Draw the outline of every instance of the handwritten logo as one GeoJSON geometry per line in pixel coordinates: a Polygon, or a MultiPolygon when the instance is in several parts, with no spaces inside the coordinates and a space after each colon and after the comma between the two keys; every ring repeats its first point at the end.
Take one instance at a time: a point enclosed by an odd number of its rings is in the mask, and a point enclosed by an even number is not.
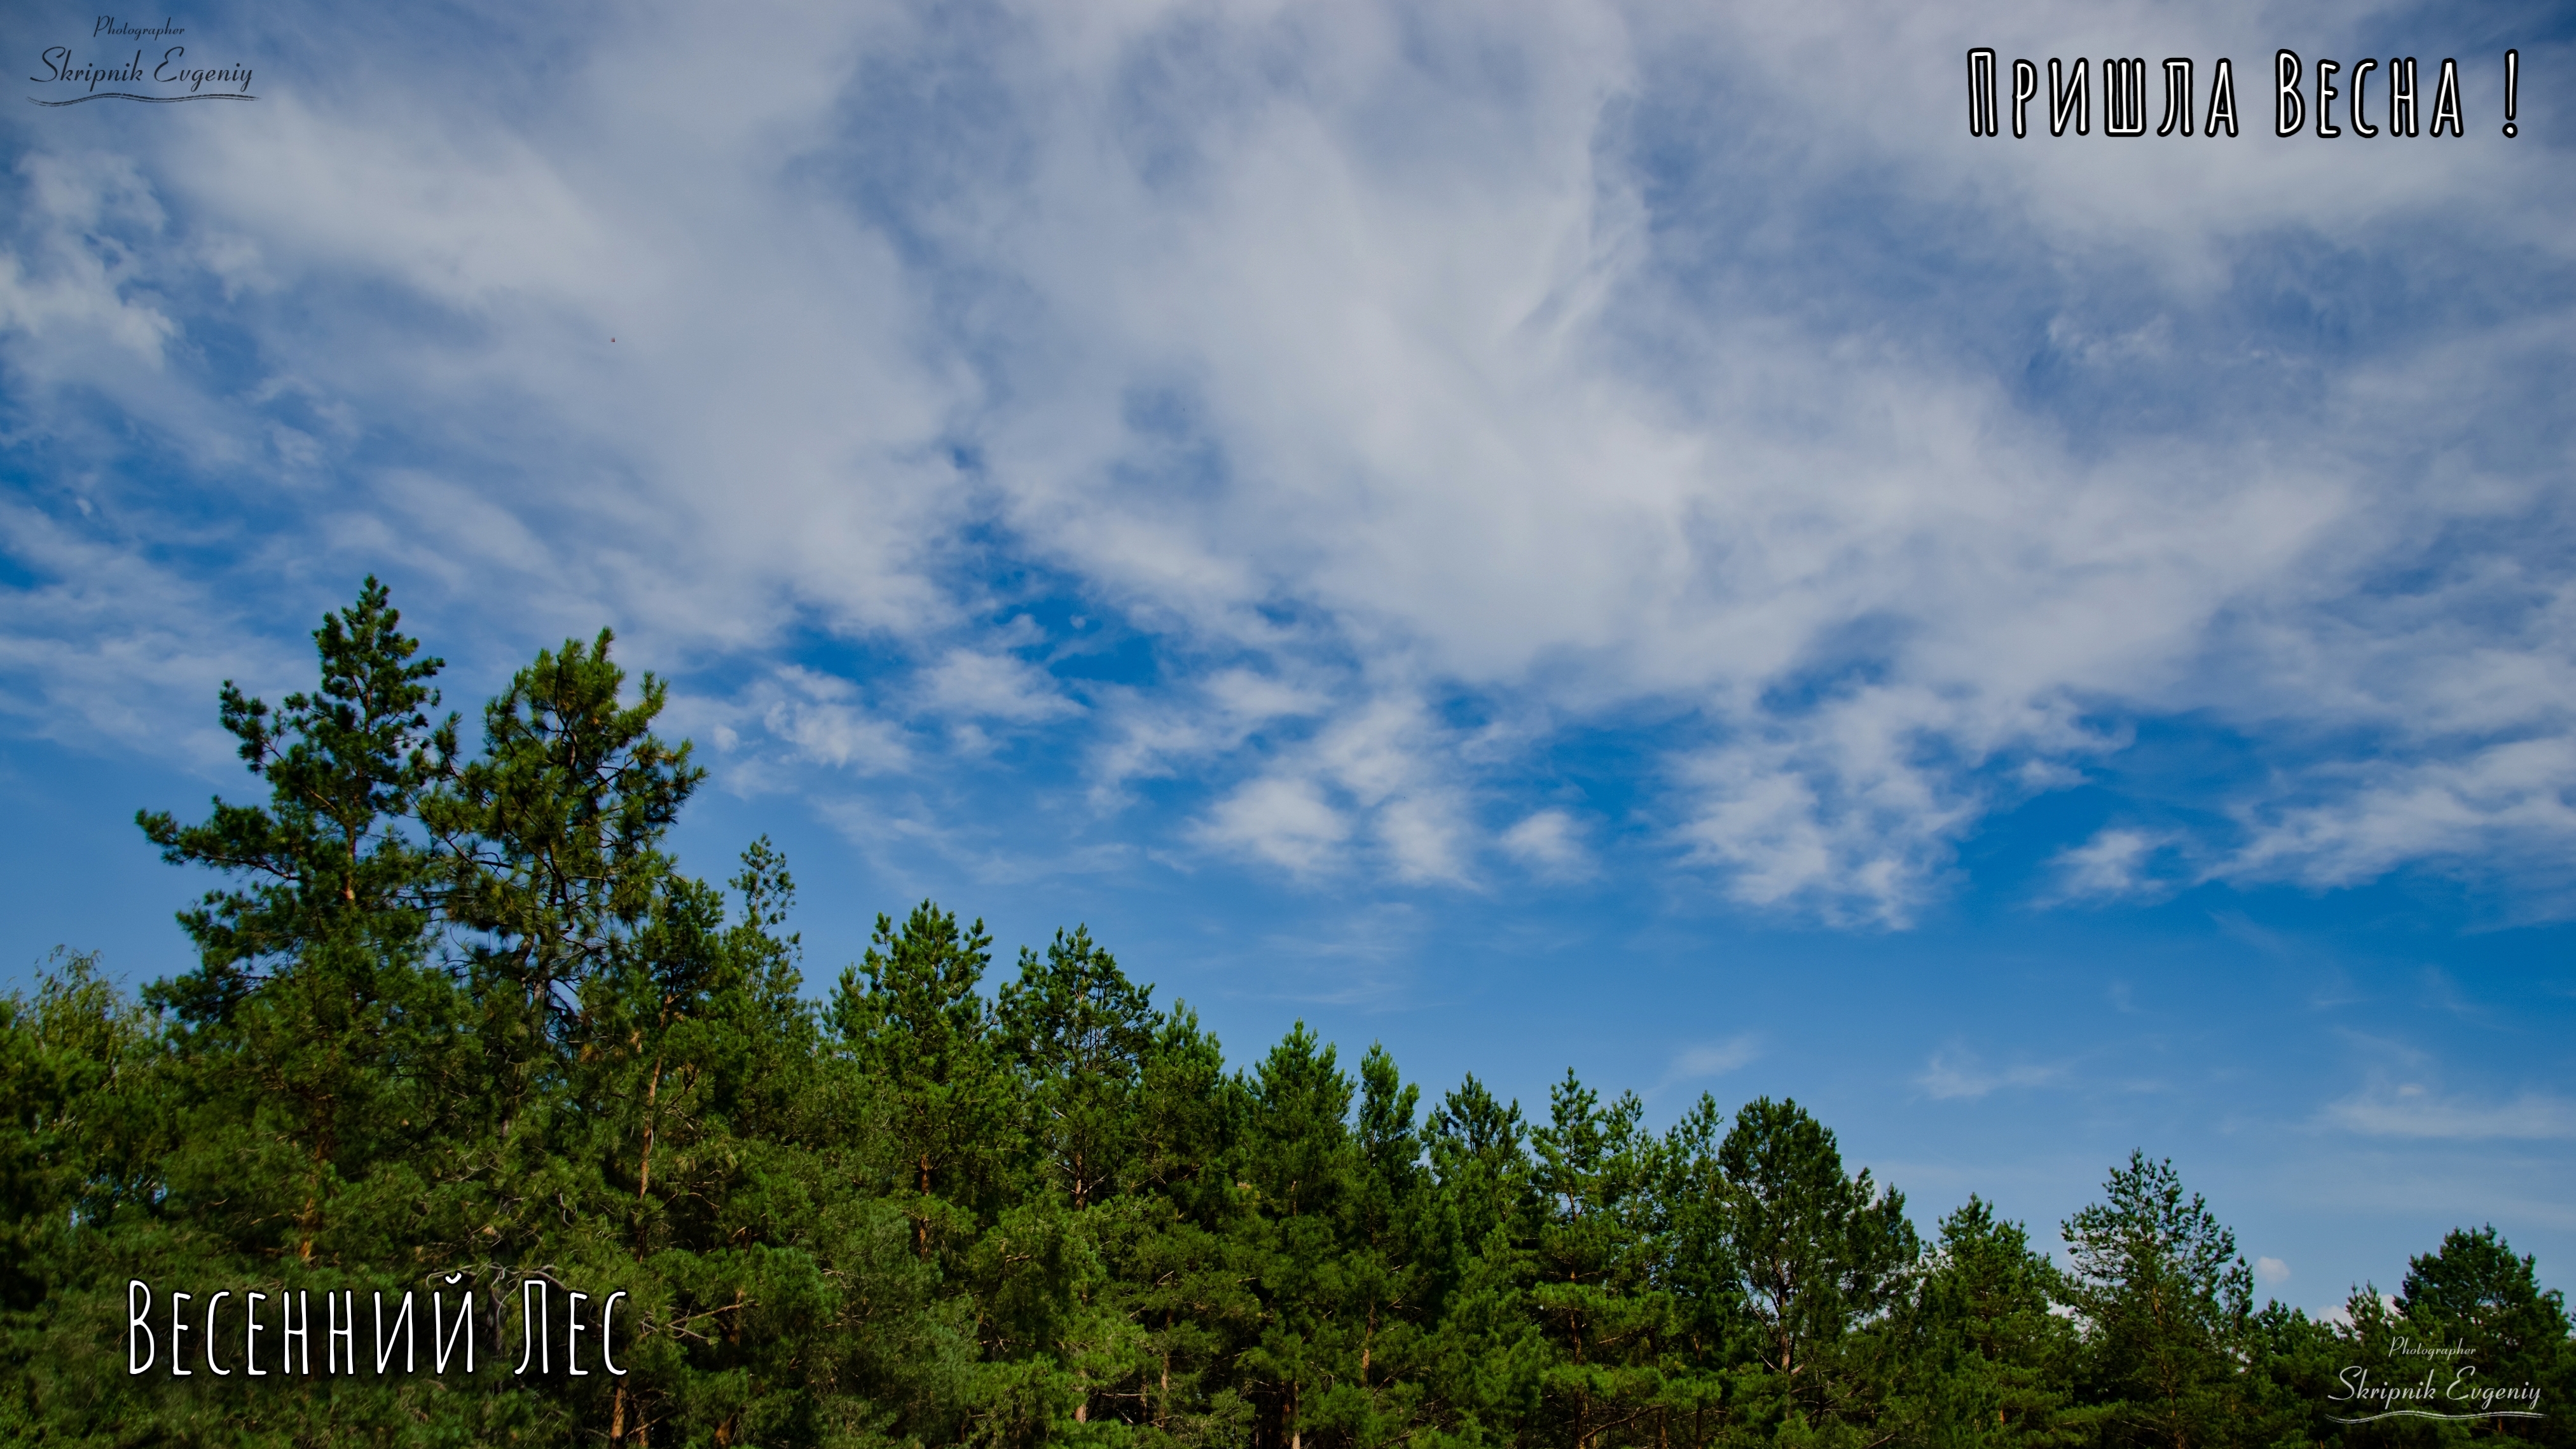
{"type": "MultiPolygon", "coordinates": [[[[83,93],[56,100],[30,95],[31,104],[54,108],[112,99],[161,104],[203,100],[251,101],[258,98],[250,92],[253,68],[239,62],[213,66],[189,62],[186,43],[165,45],[156,63],[147,61],[147,49],[141,46],[122,58],[84,59],[73,45],[46,48],[38,61],[43,73],[29,76],[31,83],[79,87],[83,93]],[[157,93],[100,87],[142,86],[148,84],[167,88],[157,93]]],[[[187,33],[166,17],[158,26],[126,23],[111,15],[98,16],[91,37],[129,37],[157,44],[187,33]]]]}
{"type": "Polygon", "coordinates": [[[2394,1345],[2396,1355],[2445,1361],[2427,1368],[2417,1380],[2374,1382],[2367,1367],[2347,1365],[2338,1376],[2338,1387],[2327,1395],[2329,1401],[2364,1407],[2375,1406],[2377,1411],[2332,1420],[2342,1424],[2370,1423],[2393,1418],[2420,1418],[2447,1421],[2486,1419],[2540,1419],[2538,1386],[2527,1383],[2508,1386],[2479,1384],[2477,1365],[2463,1361],[2469,1350],[2463,1345],[2423,1345],[2402,1337],[2394,1345]]]}

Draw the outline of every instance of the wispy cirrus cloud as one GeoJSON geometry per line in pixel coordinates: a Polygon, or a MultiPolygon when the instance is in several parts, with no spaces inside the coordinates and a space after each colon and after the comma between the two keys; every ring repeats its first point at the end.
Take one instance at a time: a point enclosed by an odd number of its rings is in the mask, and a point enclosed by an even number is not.
{"type": "Polygon", "coordinates": [[[2099,831],[2083,843],[2060,850],[2052,861],[2057,878],[2055,900],[2115,900],[2160,894],[2174,888],[2171,874],[2157,872],[2158,860],[2185,842],[2175,832],[2112,826],[2099,831]]]}
{"type": "Polygon", "coordinates": [[[2325,1125],[2368,1137],[2452,1141],[2520,1140],[2547,1141],[2576,1138],[2576,1097],[2528,1089],[2502,1099],[2484,1099],[2441,1091],[2428,1082],[2396,1076],[2376,1077],[2361,1090],[2326,1105],[2318,1119],[2325,1125]]]}
{"type": "Polygon", "coordinates": [[[1977,1052],[1955,1045],[1931,1055],[1923,1071],[1914,1078],[1915,1086],[1933,1100],[1978,1100],[2004,1089],[2043,1086],[2059,1080],[2067,1074],[2065,1066],[2022,1063],[2000,1068],[1988,1068],[1977,1052]]]}
{"type": "Polygon", "coordinates": [[[1747,1031],[1718,1040],[1689,1045],[1673,1055],[1663,1075],[1648,1094],[1658,1095],[1676,1086],[1724,1076],[1751,1064],[1763,1055],[1764,1044],[1760,1033],[1747,1031]]]}

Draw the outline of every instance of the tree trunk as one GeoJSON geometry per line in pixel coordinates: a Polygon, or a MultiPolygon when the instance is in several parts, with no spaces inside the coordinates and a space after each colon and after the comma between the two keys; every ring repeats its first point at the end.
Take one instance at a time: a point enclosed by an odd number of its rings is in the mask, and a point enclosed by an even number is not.
{"type": "Polygon", "coordinates": [[[929,1257],[927,1200],[930,1196],[932,1173],[932,1160],[926,1151],[919,1154],[917,1166],[918,1193],[924,1202],[915,1220],[916,1246],[917,1256],[926,1262],[929,1257]]]}
{"type": "Polygon", "coordinates": [[[655,1140],[657,1121],[655,1110],[658,1094],[658,1083],[663,1071],[663,1062],[658,1054],[649,1080],[646,1104],[646,1117],[639,1169],[639,1202],[646,1198],[649,1187],[651,1158],[655,1140]]]}

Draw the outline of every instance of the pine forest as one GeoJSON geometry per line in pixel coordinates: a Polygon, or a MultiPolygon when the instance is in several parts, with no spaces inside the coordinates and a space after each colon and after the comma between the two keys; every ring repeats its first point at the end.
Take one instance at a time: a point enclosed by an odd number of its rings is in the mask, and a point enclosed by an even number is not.
{"type": "Polygon", "coordinates": [[[181,918],[196,968],[129,993],[73,950],[0,1005],[0,1428],[16,1442],[74,1445],[987,1445],[1687,1449],[1730,1444],[2140,1446],[2576,1442],[2576,1363],[2563,1302],[2492,1228],[2465,1222],[2323,1321],[2257,1296],[2228,1226],[2147,1143],[2063,1224],[2022,1224],[1974,1196],[1933,1219],[1840,1152],[1834,1132],[1792,1100],[1701,1101],[1658,1132],[1636,1094],[1566,1076],[1541,1104],[1501,1100],[1474,1077],[1426,1091],[1381,1048],[1352,1053],[1298,1025],[1257,1053],[1229,1057],[1184,1002],[1161,1000],[1079,925],[1000,967],[982,923],[928,902],[879,919],[864,956],[820,990],[806,980],[788,861],[759,839],[722,887],[680,873],[665,838],[704,772],[654,729],[666,684],[622,671],[607,632],[539,654],[473,722],[441,711],[438,670],[374,580],[317,630],[319,681],[273,705],[227,685],[217,707],[261,795],[138,820],[153,846],[209,889],[181,918]]]}

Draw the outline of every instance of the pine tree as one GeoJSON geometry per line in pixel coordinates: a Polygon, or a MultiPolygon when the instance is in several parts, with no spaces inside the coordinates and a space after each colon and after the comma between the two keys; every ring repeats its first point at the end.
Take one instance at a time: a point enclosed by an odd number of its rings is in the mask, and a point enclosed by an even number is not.
{"type": "Polygon", "coordinates": [[[1920,1249],[1899,1192],[1877,1188],[1868,1169],[1846,1177],[1834,1135],[1793,1101],[1759,1098],[1742,1108],[1716,1155],[1723,1177],[1727,1243],[1753,1324],[1753,1354],[1785,1409],[1811,1426],[1866,1417],[1871,1407],[1861,1396],[1864,1379],[1848,1370],[1843,1351],[1850,1334],[1898,1302],[1920,1249]]]}
{"type": "Polygon", "coordinates": [[[247,888],[214,891],[179,920],[201,952],[201,966],[167,987],[165,997],[190,1021],[218,1020],[268,976],[320,958],[400,959],[415,953],[431,909],[429,855],[408,823],[422,797],[447,778],[455,759],[455,718],[432,725],[439,694],[429,683],[444,665],[402,632],[385,586],[370,576],[352,606],[328,615],[314,634],[322,677],[314,694],[291,693],[277,712],[225,680],[219,695],[219,722],[238,742],[238,754],[271,792],[267,805],[230,805],[217,797],[208,821],[184,827],[166,812],[138,812],[137,823],[173,865],[207,866],[252,880],[247,888]]]}
{"type": "Polygon", "coordinates": [[[1158,1024],[1149,989],[1129,982],[1111,954],[1094,943],[1085,927],[1057,933],[1043,958],[1023,947],[1018,980],[1003,987],[996,1005],[996,1026],[1008,1051],[1026,1077],[1032,1139],[1046,1155],[1049,1176],[1077,1211],[1116,1191],[1134,1153],[1135,1091],[1158,1024]]]}
{"type": "Polygon", "coordinates": [[[1336,1443],[1371,1445],[1399,1441],[1419,1429],[1430,1408],[1415,1377],[1434,1284],[1424,1258],[1428,1179],[1416,1123],[1419,1089],[1404,1082],[1391,1055],[1374,1043],[1361,1062],[1358,1103],[1351,1140],[1351,1183],[1342,1211],[1341,1252],[1334,1310],[1324,1337],[1333,1382],[1312,1404],[1307,1421],[1336,1443]]]}
{"type": "Polygon", "coordinates": [[[1578,1449],[1634,1441],[1634,1431],[1651,1418],[1662,1386],[1661,1347],[1673,1330],[1674,1304],[1658,1280],[1665,1240],[1665,1205],[1657,1191],[1665,1167],[1662,1142],[1642,1126],[1643,1102],[1630,1092],[1606,1105],[1570,1071],[1551,1091],[1550,1121],[1533,1132],[1534,1185],[1542,1208],[1533,1246],[1529,1298],[1555,1356],[1544,1377],[1545,1399],[1557,1432],[1578,1449]]]}
{"type": "Polygon", "coordinates": [[[249,883],[211,892],[179,920],[200,951],[199,968],[153,988],[150,998],[173,1009],[186,1035],[180,1050],[204,1069],[167,1175],[182,1201],[204,1201],[240,1243],[281,1246],[308,1263],[328,1236],[343,1191],[416,1192],[413,1163],[448,1114],[460,1061],[450,1029],[459,1003],[449,978],[427,961],[428,934],[438,903],[437,857],[413,817],[453,773],[455,720],[432,724],[439,662],[403,632],[384,585],[370,577],[351,606],[326,616],[314,634],[320,675],[315,692],[289,694],[278,711],[226,681],[219,695],[219,719],[270,796],[264,805],[215,804],[206,822],[183,826],[167,813],[139,812],[137,822],[171,864],[212,867],[249,883]]]}
{"type": "Polygon", "coordinates": [[[941,1246],[967,1244],[1008,1198],[1018,1151],[1016,1085],[978,985],[989,966],[991,941],[980,920],[961,931],[957,917],[924,901],[899,929],[883,914],[861,965],[844,970],[832,1007],[833,1021],[857,1064],[880,1087],[914,1228],[915,1251],[926,1260],[941,1246]]]}
{"type": "Polygon", "coordinates": [[[1553,1351],[1529,1309],[1528,1285],[1538,1224],[1542,1218],[1528,1146],[1528,1130],[1517,1102],[1502,1103],[1471,1074],[1431,1113],[1423,1131],[1435,1186],[1428,1212],[1428,1252],[1436,1273],[1437,1316],[1419,1356],[1422,1379],[1441,1422],[1464,1443],[1504,1437],[1536,1419],[1553,1351]]]}
{"type": "Polygon", "coordinates": [[[1240,1356],[1250,1393],[1263,1408],[1255,1442],[1300,1449],[1333,1385],[1347,1372],[1338,1349],[1348,1326],[1338,1321],[1347,1295],[1342,1242],[1348,1201],[1356,1186],[1357,1162],[1348,1122],[1355,1088],[1331,1046],[1320,1042],[1300,1021],[1259,1063],[1246,1086],[1245,1148],[1240,1168],[1256,1213],[1234,1220],[1243,1260],[1257,1271],[1265,1312],[1259,1340],[1240,1356]]]}
{"type": "Polygon", "coordinates": [[[2230,1441],[2247,1405],[2237,1375],[2251,1309],[2252,1275],[2236,1251],[2232,1232],[2219,1223],[2198,1194],[2188,1196],[2169,1160],[2152,1162],[2138,1152],[2106,1182],[2105,1201],[2085,1208],[2062,1226],[2071,1261],[2071,1297],[2086,1330],[2087,1375],[2093,1392],[2105,1406],[2104,1433],[2116,1442],[2187,1449],[2230,1441]]]}
{"type": "Polygon", "coordinates": [[[705,772],[691,763],[689,745],[669,746],[650,731],[667,698],[667,684],[647,673],[633,703],[624,703],[625,672],[609,658],[613,635],[604,629],[591,646],[567,639],[558,651],[542,651],[484,711],[484,752],[420,802],[423,821],[444,848],[443,902],[448,923],[469,936],[472,977],[504,1132],[537,1100],[542,1074],[580,1039],[584,988],[666,902],[673,866],[660,844],[705,772]]]}
{"type": "Polygon", "coordinates": [[[2083,1432],[2081,1421],[2069,1415],[2078,1342],[2072,1322],[2054,1311],[2069,1291],[2051,1262],[2030,1249],[2024,1225],[1997,1217],[1991,1205],[1974,1196],[1946,1219],[1903,1319],[1901,1377],[1922,1437],[1938,1444],[2051,1445],[2077,1443],[2083,1432]]]}
{"type": "Polygon", "coordinates": [[[1242,1394],[1235,1365],[1242,1349],[1257,1340],[1265,1310],[1258,1291],[1259,1267],[1245,1233],[1257,1216],[1249,1189],[1239,1185],[1235,1165],[1249,1108],[1243,1081],[1225,1073],[1222,1051],[1185,1003],[1176,1003],[1163,1019],[1140,1064],[1133,1129],[1136,1146],[1134,1190],[1088,1215],[1107,1273],[1099,1301],[1136,1331],[1119,1362],[1099,1364],[1094,1397],[1139,1429],[1141,1443],[1186,1445],[1242,1443],[1252,1430],[1254,1407],[1242,1394]]]}
{"type": "Polygon", "coordinates": [[[2534,1257],[2516,1257],[2491,1224],[2477,1230],[2453,1229],[2435,1252],[2411,1258],[2394,1305],[2402,1331],[2418,1344],[2466,1349],[2458,1358],[2446,1361],[2445,1391],[2464,1395],[2444,1407],[2471,1407],[2470,1395],[2493,1391],[2492,1407],[2541,1412],[2538,1419],[2503,1418],[2491,1421],[2493,1429],[2509,1437],[2563,1444],[2576,1440],[2576,1425],[2568,1422],[2568,1395],[2576,1390],[2576,1354],[2562,1293],[2539,1288],[2534,1257]]]}

